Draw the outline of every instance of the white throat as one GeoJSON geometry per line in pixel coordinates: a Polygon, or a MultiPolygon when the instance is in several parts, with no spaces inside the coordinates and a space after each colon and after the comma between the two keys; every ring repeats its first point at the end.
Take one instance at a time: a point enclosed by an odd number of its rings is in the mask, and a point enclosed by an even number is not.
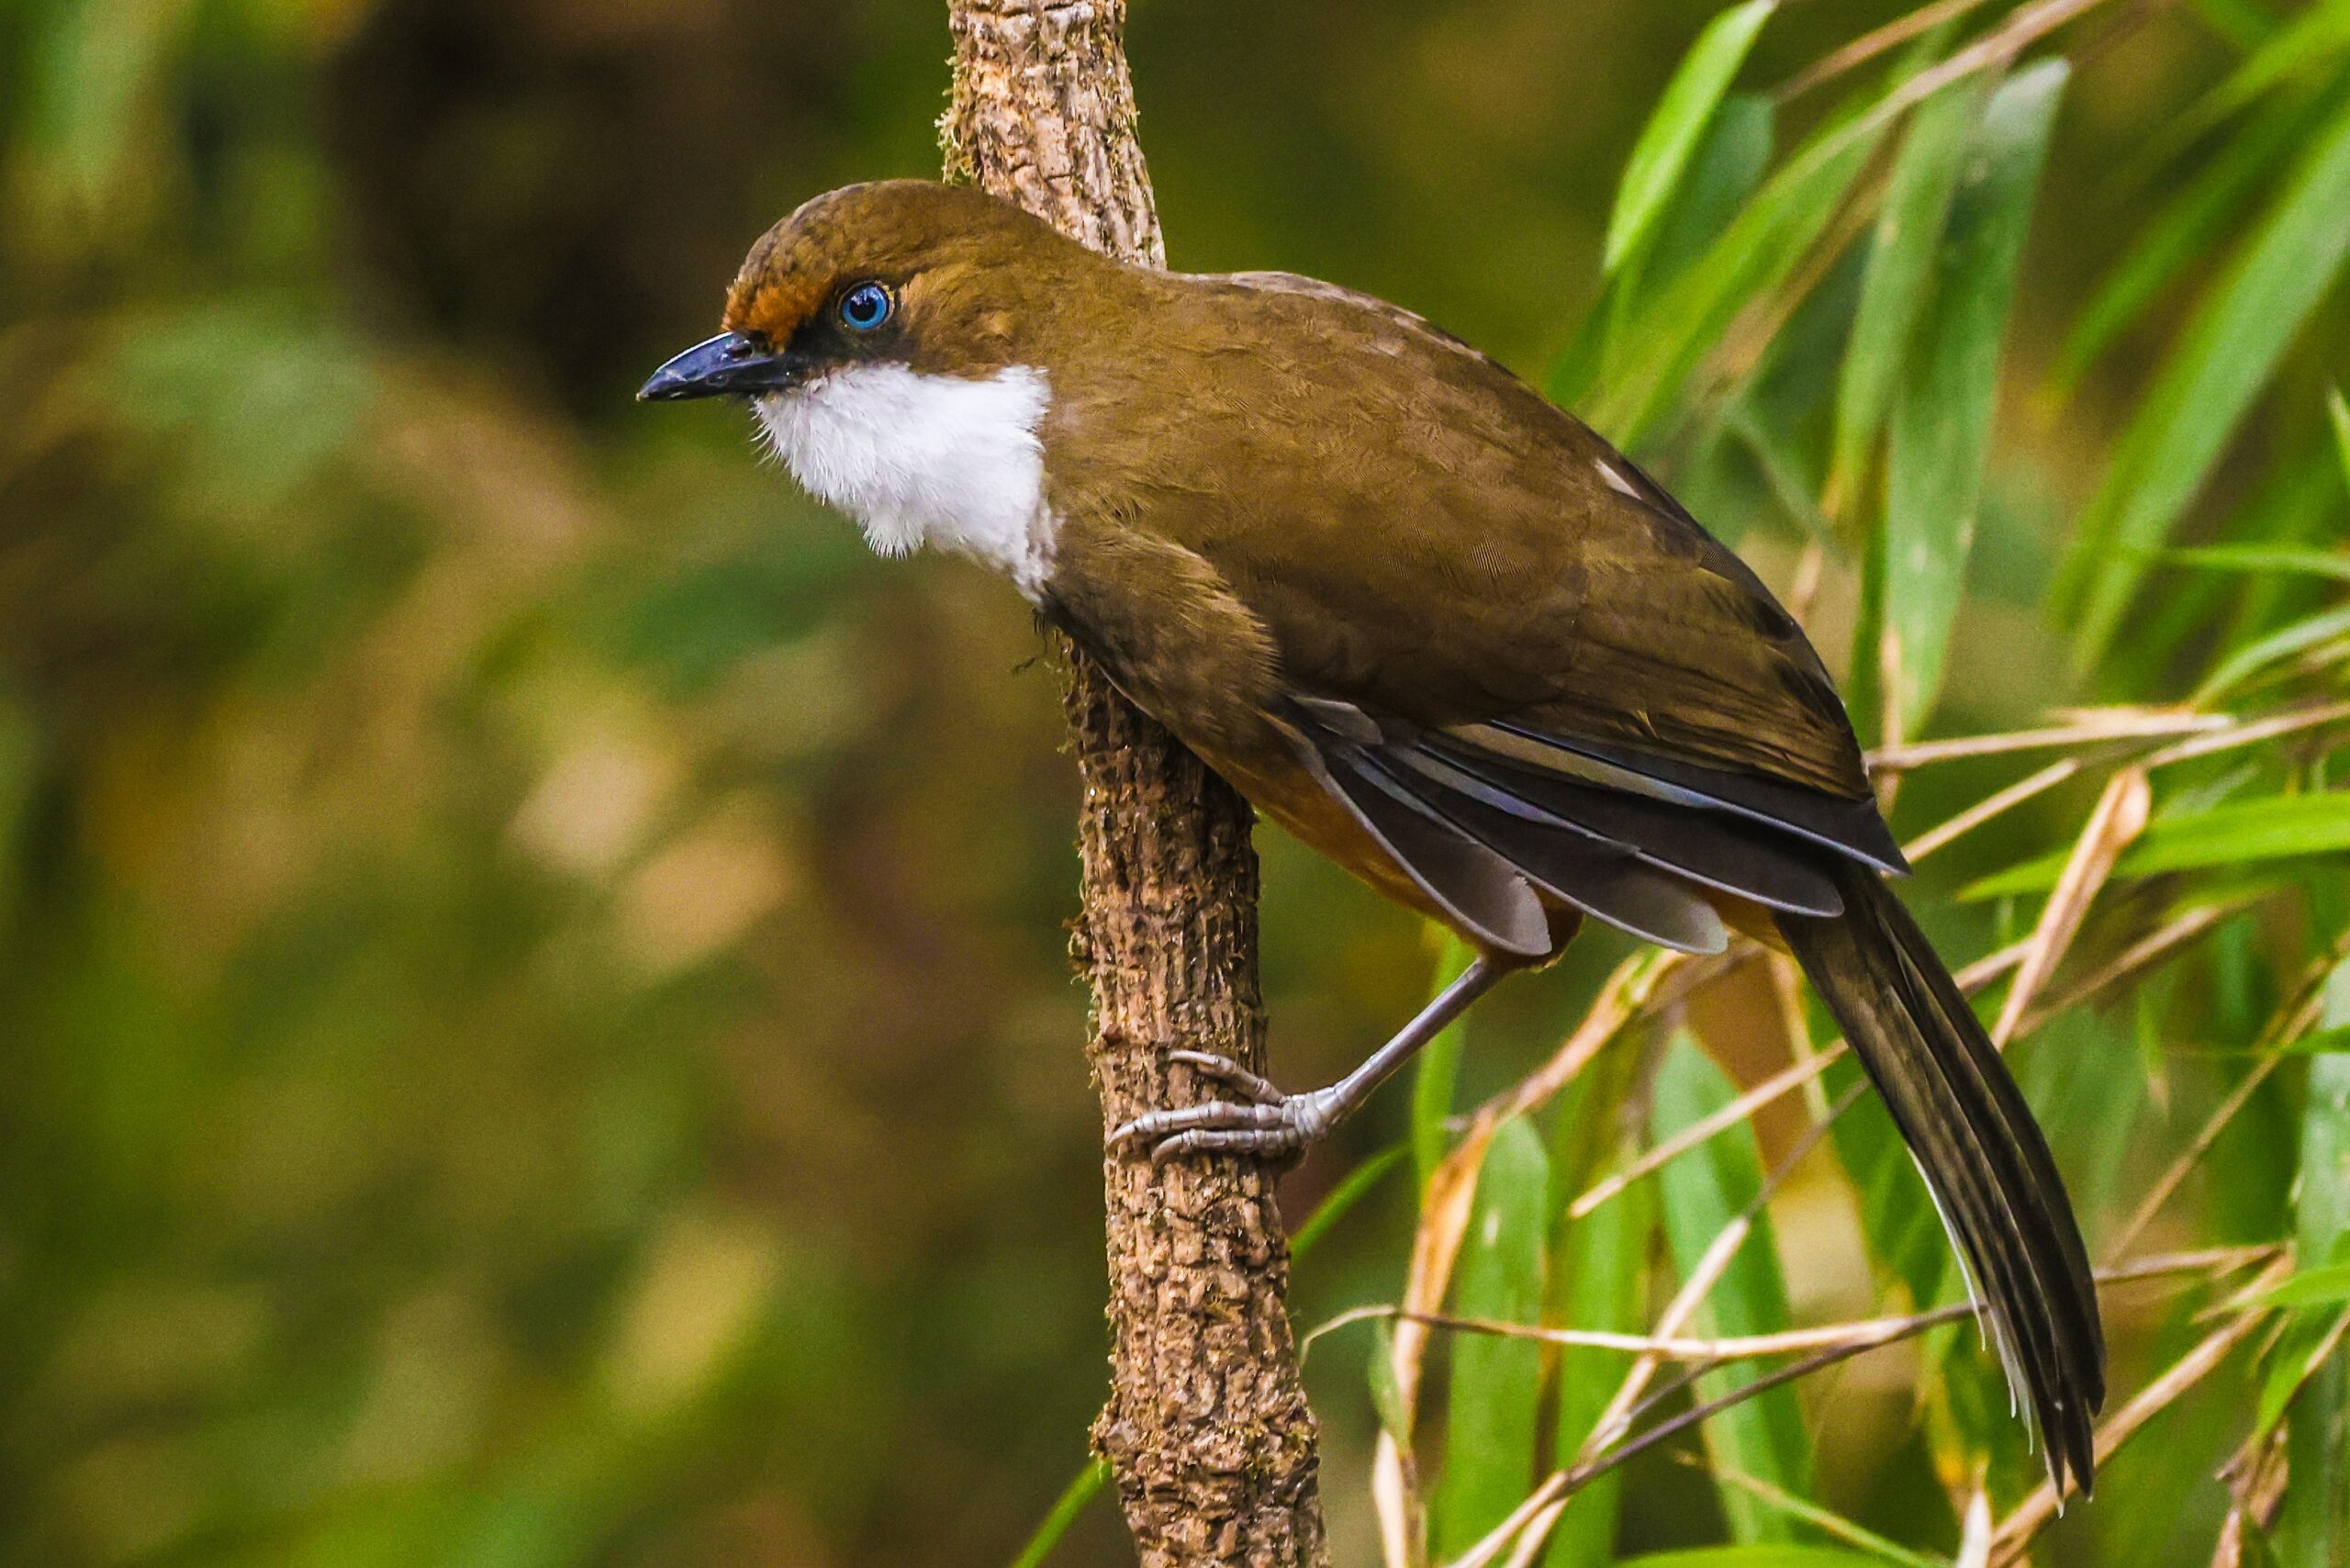
{"type": "Polygon", "coordinates": [[[1006,573],[1031,600],[1038,599],[1050,568],[1055,521],[1043,501],[1043,451],[1037,430],[1051,400],[1045,375],[1031,366],[1011,366],[981,380],[923,374],[900,364],[839,367],[792,391],[760,398],[755,406],[769,442],[804,488],[857,521],[874,550],[886,554],[904,554],[926,543],[975,557],[1006,573]]]}

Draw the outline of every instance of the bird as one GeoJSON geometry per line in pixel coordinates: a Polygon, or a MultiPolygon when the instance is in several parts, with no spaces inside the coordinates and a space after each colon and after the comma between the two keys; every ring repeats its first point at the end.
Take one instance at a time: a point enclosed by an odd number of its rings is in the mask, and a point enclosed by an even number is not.
{"type": "Polygon", "coordinates": [[[1112,1144],[1161,1159],[1221,1151],[1287,1158],[1326,1135],[1402,1063],[1507,974],[1551,962],[1587,920],[1687,953],[1721,952],[1736,931],[1794,956],[1834,1016],[1913,1156],[1965,1271],[1979,1318],[2061,1496],[2093,1484],[2093,1418],[2104,1400],[2103,1325],[2083,1241],[2052,1151],[1996,1047],[1886,877],[1907,873],[1835,685],[1801,628],[1750,568],[1639,466],[1492,358],[1410,312],[1363,293],[1279,271],[1191,275],[1113,260],[973,185],[894,179],[838,188],[807,202],[756,241],[728,290],[719,334],[663,364],[639,393],[649,401],[727,396],[748,401],[765,442],[808,493],[851,517],[881,554],[940,548],[987,565],[1258,810],[1386,895],[1459,934],[1474,958],[1418,1015],[1337,1083],[1294,1094],[1212,1052],[1171,1051],[1225,1092],[1210,1103],[1149,1113],[1113,1131],[1112,1144]]]}

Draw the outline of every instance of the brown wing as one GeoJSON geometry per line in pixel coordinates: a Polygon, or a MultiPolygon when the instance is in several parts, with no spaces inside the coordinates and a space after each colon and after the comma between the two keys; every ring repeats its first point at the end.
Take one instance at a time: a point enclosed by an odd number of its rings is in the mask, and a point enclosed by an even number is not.
{"type": "MultiPolygon", "coordinates": [[[[1056,416],[1085,434],[1081,455],[1047,449],[1065,515],[1109,518],[1202,560],[1273,652],[1272,679],[1245,700],[1303,745],[1354,812],[1402,817],[1490,852],[1555,899],[1674,946],[1718,946],[1722,935],[1702,889],[1805,913],[1834,913],[1840,898],[1816,863],[1821,846],[1889,868],[1901,863],[1870,798],[1863,762],[1832,685],[1800,630],[1751,573],[1628,461],[1491,361],[1394,308],[1316,284],[1255,278],[1169,280],[1167,360],[1145,355],[1056,380],[1056,416]],[[1183,342],[1223,345],[1183,359],[1183,342]],[[1187,330],[1186,312],[1220,318],[1187,330]],[[1147,410],[1149,429],[1120,429],[1147,410]]],[[[1180,733],[1222,702],[1203,692],[1161,713],[1180,733]]]]}
{"type": "Polygon", "coordinates": [[[1149,349],[1056,381],[1057,414],[1083,431],[1084,462],[1133,521],[1208,559],[1269,627],[1297,685],[1429,727],[1501,722],[1857,801],[1869,792],[1862,758],[1831,683],[1800,630],[1751,572],[1628,461],[1493,361],[1391,305],[1311,280],[1248,274],[1165,280],[1157,308],[1172,322],[1149,349]]]}

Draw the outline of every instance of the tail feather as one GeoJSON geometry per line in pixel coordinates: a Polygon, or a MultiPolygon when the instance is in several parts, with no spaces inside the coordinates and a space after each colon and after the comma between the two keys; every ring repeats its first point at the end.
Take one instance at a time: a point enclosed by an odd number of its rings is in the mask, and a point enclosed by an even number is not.
{"type": "Polygon", "coordinates": [[[2085,1494],[2093,1483],[2093,1417],[2104,1400],[2104,1344],[2093,1279],[2067,1196],[2043,1137],[2007,1069],[1950,975],[1897,898],[1866,868],[1851,864],[1836,869],[1845,913],[1834,918],[1779,914],[1778,926],[1839,1023],[1909,1148],[1967,1272],[1977,1307],[2016,1396],[2044,1439],[2049,1473],[2061,1496],[2068,1470],[2085,1494]]]}

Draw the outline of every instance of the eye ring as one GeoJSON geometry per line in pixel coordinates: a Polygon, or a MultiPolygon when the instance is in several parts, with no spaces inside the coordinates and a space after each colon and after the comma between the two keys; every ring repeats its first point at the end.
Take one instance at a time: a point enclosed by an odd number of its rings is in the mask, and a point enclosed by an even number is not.
{"type": "Polygon", "coordinates": [[[894,310],[894,300],[889,289],[880,283],[869,280],[853,286],[842,294],[836,308],[836,314],[844,326],[854,331],[869,333],[889,320],[894,310]]]}

